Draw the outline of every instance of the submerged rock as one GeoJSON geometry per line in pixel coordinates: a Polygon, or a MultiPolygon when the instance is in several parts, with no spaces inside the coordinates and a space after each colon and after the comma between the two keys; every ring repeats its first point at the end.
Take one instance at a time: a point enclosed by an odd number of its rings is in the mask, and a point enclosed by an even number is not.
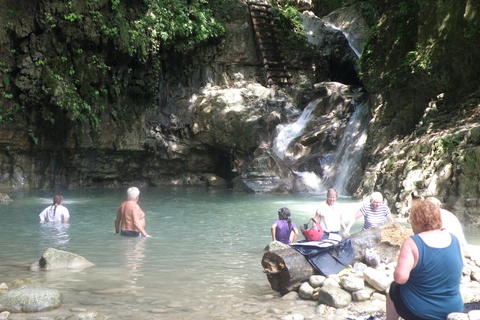
{"type": "Polygon", "coordinates": [[[94,312],[84,312],[79,314],[70,316],[67,318],[65,319],[70,320],[104,320],[108,319],[108,317],[102,314],[94,312]]]}
{"type": "Polygon", "coordinates": [[[28,278],[24,279],[17,279],[10,282],[7,289],[14,290],[12,289],[32,288],[41,288],[45,287],[43,284],[34,279],[28,278]]]}

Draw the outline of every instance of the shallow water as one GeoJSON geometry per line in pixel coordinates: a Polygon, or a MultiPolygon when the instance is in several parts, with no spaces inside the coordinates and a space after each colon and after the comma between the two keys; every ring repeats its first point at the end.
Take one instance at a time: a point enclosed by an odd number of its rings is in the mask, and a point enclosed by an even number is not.
{"type": "MultiPolygon", "coordinates": [[[[52,203],[53,193],[44,191],[11,194],[15,201],[9,204],[0,204],[0,283],[22,278],[33,278],[52,288],[60,289],[64,295],[64,303],[59,309],[39,314],[12,314],[11,319],[37,319],[41,316],[64,316],[83,311],[103,313],[116,319],[231,319],[240,317],[244,319],[262,319],[279,318],[266,311],[272,306],[288,313],[292,308],[310,307],[311,302],[284,302],[271,289],[260,264],[264,247],[271,241],[270,226],[277,218],[277,209],[285,206],[291,209],[294,222],[299,226],[312,217],[319,202],[325,200],[325,195],[306,194],[294,195],[247,195],[233,194],[230,190],[195,188],[154,188],[141,190],[139,203],[146,214],[146,230],[154,238],[126,238],[115,234],[114,223],[117,208],[125,198],[125,189],[70,190],[63,192],[65,206],[69,209],[71,216],[69,224],[38,223],[38,215],[44,208],[52,203]],[[97,266],[80,271],[33,272],[27,269],[50,247],[82,255],[97,266]]],[[[347,222],[355,213],[361,204],[346,198],[340,198],[338,202],[343,208],[347,222]]],[[[467,233],[467,240],[478,239],[478,232],[467,233]]],[[[351,231],[360,230],[362,223],[360,219],[351,231]]]]}

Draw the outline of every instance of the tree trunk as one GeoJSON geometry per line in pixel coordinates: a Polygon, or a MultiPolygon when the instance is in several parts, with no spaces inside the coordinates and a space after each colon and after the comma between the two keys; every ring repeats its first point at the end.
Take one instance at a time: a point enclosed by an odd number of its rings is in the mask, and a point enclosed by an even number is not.
{"type": "Polygon", "coordinates": [[[301,284],[309,279],[311,275],[317,274],[316,271],[304,257],[304,256],[294,249],[290,248],[279,250],[268,252],[264,254],[261,262],[268,280],[270,283],[272,289],[281,293],[281,294],[285,294],[291,291],[296,291],[301,284]]]}

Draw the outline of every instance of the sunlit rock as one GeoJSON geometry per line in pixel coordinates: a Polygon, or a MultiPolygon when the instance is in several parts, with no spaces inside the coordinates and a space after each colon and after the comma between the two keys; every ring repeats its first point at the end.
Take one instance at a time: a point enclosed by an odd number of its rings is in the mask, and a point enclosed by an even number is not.
{"type": "Polygon", "coordinates": [[[319,291],[319,301],[336,308],[340,308],[345,307],[352,301],[352,297],[349,292],[344,290],[339,287],[330,285],[324,285],[319,291]]]}
{"type": "Polygon", "coordinates": [[[48,248],[44,253],[38,262],[35,263],[30,266],[30,270],[34,271],[41,270],[69,269],[81,269],[94,266],[95,265],[83,257],[72,253],[52,248],[48,248]]]}
{"type": "Polygon", "coordinates": [[[9,195],[4,193],[0,193],[0,202],[13,202],[13,200],[9,195]]]}
{"type": "Polygon", "coordinates": [[[55,289],[43,288],[23,288],[10,290],[0,294],[0,310],[5,310],[11,312],[38,312],[51,310],[60,307],[63,301],[63,297],[61,292],[55,289]]]}

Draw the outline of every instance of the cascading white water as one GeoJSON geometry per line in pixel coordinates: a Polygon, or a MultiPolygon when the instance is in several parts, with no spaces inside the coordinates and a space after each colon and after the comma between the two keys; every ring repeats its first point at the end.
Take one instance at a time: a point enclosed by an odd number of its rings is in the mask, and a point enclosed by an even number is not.
{"type": "Polygon", "coordinates": [[[325,21],[325,26],[335,30],[341,31],[347,40],[350,47],[354,52],[359,59],[361,54],[363,50],[363,43],[358,41],[352,33],[345,30],[329,22],[325,21]]]}
{"type": "Polygon", "coordinates": [[[279,158],[283,159],[292,140],[302,135],[305,128],[308,123],[312,118],[312,112],[316,107],[320,100],[316,99],[317,100],[312,101],[307,105],[298,119],[294,122],[277,126],[277,135],[274,140],[273,147],[273,151],[279,158]]]}
{"type": "Polygon", "coordinates": [[[355,111],[350,120],[346,128],[341,141],[327,163],[324,167],[324,173],[322,179],[322,183],[324,190],[334,187],[340,195],[347,195],[346,186],[353,172],[358,168],[367,136],[368,114],[368,107],[366,101],[357,106],[355,111]]]}
{"type": "MultiPolygon", "coordinates": [[[[353,172],[358,168],[366,138],[366,133],[368,122],[368,107],[366,102],[357,105],[354,113],[351,117],[346,127],[342,138],[335,151],[330,155],[325,155],[328,160],[326,163],[320,163],[324,170],[323,177],[318,177],[314,172],[295,172],[298,176],[302,178],[305,184],[311,188],[313,192],[323,193],[329,188],[335,187],[340,195],[347,195],[346,188],[348,182],[353,172]]],[[[274,141],[273,150],[278,157],[283,159],[292,140],[302,135],[308,123],[313,117],[312,113],[320,100],[316,100],[309,103],[299,118],[294,122],[284,125],[277,126],[277,135],[274,141]]]]}

